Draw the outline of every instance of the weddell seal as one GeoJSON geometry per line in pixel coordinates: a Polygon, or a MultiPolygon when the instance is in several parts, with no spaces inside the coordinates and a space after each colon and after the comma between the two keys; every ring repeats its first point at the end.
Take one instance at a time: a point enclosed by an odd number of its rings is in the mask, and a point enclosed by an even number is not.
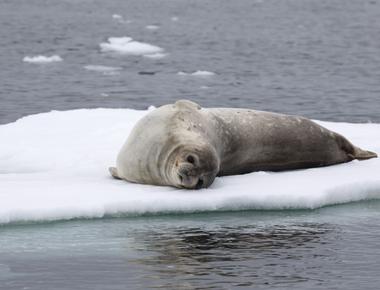
{"type": "Polygon", "coordinates": [[[353,145],[343,136],[327,129],[304,117],[286,115],[275,113],[247,109],[229,108],[202,108],[196,103],[186,100],[180,100],[175,103],[162,106],[149,113],[137,122],[117,157],[116,166],[109,169],[113,177],[136,183],[156,185],[166,185],[180,188],[197,189],[210,186],[213,182],[216,176],[241,174],[257,171],[276,171],[326,166],[350,161],[355,159],[362,160],[377,157],[376,153],[363,150],[353,145]]]}

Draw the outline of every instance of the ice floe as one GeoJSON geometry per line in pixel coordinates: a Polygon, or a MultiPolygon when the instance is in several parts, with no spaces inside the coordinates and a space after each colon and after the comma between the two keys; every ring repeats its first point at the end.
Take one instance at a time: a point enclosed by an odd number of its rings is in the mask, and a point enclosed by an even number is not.
{"type": "Polygon", "coordinates": [[[142,56],[150,59],[160,59],[164,58],[169,54],[165,53],[156,53],[152,54],[147,54],[142,56]]]}
{"type": "Polygon", "coordinates": [[[100,43],[101,51],[106,52],[114,52],[127,55],[153,55],[159,53],[163,53],[164,49],[160,47],[146,43],[136,41],[129,37],[110,37],[107,42],[100,43]]]}
{"type": "Polygon", "coordinates": [[[35,56],[25,56],[23,59],[24,62],[33,63],[45,63],[60,62],[64,60],[58,55],[46,56],[42,55],[39,55],[35,56]]]}
{"type": "Polygon", "coordinates": [[[155,30],[159,29],[159,26],[157,25],[147,25],[145,28],[149,30],[155,30]]]}
{"type": "MultiPolygon", "coordinates": [[[[55,111],[24,117],[13,123],[0,125],[0,223],[114,216],[166,213],[177,213],[224,210],[261,209],[311,209],[329,205],[372,199],[380,199],[380,158],[360,162],[356,161],[329,167],[281,172],[259,172],[236,176],[217,178],[210,188],[197,191],[180,190],[174,188],[134,184],[111,178],[108,172],[108,167],[114,165],[117,154],[135,123],[153,108],[143,111],[127,109],[84,109],[68,111],[55,111]]],[[[359,124],[320,122],[323,126],[343,134],[358,146],[380,153],[380,124],[359,124]]]]}
{"type": "Polygon", "coordinates": [[[213,76],[216,74],[213,72],[207,71],[203,71],[199,70],[191,73],[181,71],[177,73],[178,75],[183,76],[213,76]]]}
{"type": "Polygon", "coordinates": [[[83,67],[86,69],[86,70],[98,72],[102,73],[106,75],[110,75],[119,74],[122,69],[121,67],[116,67],[100,65],[87,65],[83,67]]]}
{"type": "Polygon", "coordinates": [[[128,24],[133,22],[130,20],[123,19],[125,18],[122,15],[118,14],[113,14],[112,17],[115,21],[121,24],[128,24]]]}

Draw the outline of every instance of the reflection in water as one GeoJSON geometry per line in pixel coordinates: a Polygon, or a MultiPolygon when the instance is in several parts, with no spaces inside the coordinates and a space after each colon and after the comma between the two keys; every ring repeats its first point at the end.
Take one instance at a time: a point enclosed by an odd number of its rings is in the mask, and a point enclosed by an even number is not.
{"type": "Polygon", "coordinates": [[[3,227],[0,232],[0,289],[27,289],[31,290],[50,289],[63,290],[72,289],[111,290],[158,289],[317,289],[378,289],[378,267],[380,257],[378,246],[380,216],[379,203],[369,202],[352,206],[329,207],[311,212],[257,212],[208,214],[117,219],[106,219],[34,225],[3,227]]]}
{"type": "Polygon", "coordinates": [[[228,288],[241,286],[270,285],[290,285],[311,280],[319,271],[323,271],[322,266],[329,259],[334,262],[332,252],[326,245],[326,241],[334,235],[333,228],[327,224],[299,224],[264,227],[249,226],[235,227],[224,227],[208,229],[196,227],[167,229],[163,229],[136,234],[136,244],[144,257],[130,261],[141,266],[149,267],[150,278],[154,278],[156,287],[168,289],[198,289],[200,285],[204,286],[210,284],[207,288],[228,288]],[[162,284],[157,283],[158,279],[162,284]]]}

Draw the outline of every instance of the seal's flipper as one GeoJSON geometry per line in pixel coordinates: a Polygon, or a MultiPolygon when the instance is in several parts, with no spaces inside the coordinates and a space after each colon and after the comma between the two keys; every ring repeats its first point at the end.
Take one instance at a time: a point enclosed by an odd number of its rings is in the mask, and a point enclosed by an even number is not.
{"type": "Polygon", "coordinates": [[[118,174],[117,169],[118,168],[113,167],[109,167],[109,171],[113,178],[114,177],[116,179],[121,179],[118,174]]]}
{"type": "Polygon", "coordinates": [[[357,147],[355,147],[355,155],[354,153],[355,159],[360,160],[364,160],[373,158],[377,158],[379,156],[375,153],[370,151],[363,150],[357,147]]]}
{"type": "Polygon", "coordinates": [[[340,147],[347,155],[350,161],[355,159],[360,160],[365,160],[373,158],[377,158],[379,156],[375,153],[370,151],[364,150],[354,145],[344,137],[341,135],[337,133],[335,133],[335,138],[338,143],[340,147]]]}

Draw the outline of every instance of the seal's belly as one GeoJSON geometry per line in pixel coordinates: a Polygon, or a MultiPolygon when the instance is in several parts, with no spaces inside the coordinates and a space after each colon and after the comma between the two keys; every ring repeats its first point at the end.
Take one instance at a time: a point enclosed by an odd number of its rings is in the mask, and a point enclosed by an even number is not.
{"type": "Polygon", "coordinates": [[[263,170],[275,171],[323,166],[347,161],[347,156],[339,147],[337,140],[340,136],[303,117],[285,115],[273,113],[242,109],[211,109],[212,113],[216,116],[218,132],[222,139],[221,162],[219,175],[226,175],[239,174],[263,170]]]}

